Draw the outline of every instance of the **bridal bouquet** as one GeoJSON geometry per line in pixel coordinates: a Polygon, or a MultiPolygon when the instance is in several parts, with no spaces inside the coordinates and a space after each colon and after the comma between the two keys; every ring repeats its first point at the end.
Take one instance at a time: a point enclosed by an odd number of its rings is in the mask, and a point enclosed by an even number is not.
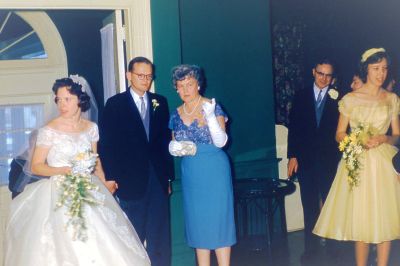
{"type": "Polygon", "coordinates": [[[90,151],[86,151],[77,154],[71,163],[72,167],[71,173],[60,177],[58,180],[58,184],[60,189],[60,195],[56,205],[56,209],[65,206],[67,210],[66,215],[70,217],[65,227],[67,228],[72,225],[74,231],[73,234],[73,240],[77,239],[83,241],[87,240],[85,216],[84,215],[84,208],[85,204],[98,204],[99,202],[91,195],[91,191],[95,191],[98,190],[98,186],[92,183],[92,173],[96,164],[96,160],[98,155],[90,151]]]}
{"type": "Polygon", "coordinates": [[[350,134],[346,136],[339,144],[339,150],[343,153],[342,157],[345,162],[345,167],[348,173],[348,181],[351,190],[356,186],[358,186],[360,181],[359,175],[359,171],[362,166],[360,160],[360,156],[365,150],[365,144],[369,137],[373,136],[373,129],[369,126],[364,124],[360,124],[355,128],[353,128],[350,134]]]}

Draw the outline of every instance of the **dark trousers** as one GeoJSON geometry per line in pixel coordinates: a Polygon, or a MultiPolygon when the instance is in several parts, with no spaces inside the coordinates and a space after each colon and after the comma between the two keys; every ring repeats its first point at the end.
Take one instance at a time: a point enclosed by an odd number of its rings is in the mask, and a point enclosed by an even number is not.
{"type": "Polygon", "coordinates": [[[326,198],[332,183],[333,177],[328,174],[327,171],[316,169],[305,169],[298,174],[298,178],[300,186],[302,206],[303,206],[304,221],[305,247],[305,252],[314,252],[319,246],[319,238],[315,235],[312,232],[320,213],[320,201],[324,202],[326,198]]]}
{"type": "Polygon", "coordinates": [[[170,228],[169,205],[169,200],[168,196],[162,188],[159,181],[152,170],[151,171],[147,192],[144,197],[138,200],[124,200],[120,199],[120,205],[135,228],[142,243],[146,242],[146,249],[151,261],[152,266],[171,266],[171,245],[170,228]]]}

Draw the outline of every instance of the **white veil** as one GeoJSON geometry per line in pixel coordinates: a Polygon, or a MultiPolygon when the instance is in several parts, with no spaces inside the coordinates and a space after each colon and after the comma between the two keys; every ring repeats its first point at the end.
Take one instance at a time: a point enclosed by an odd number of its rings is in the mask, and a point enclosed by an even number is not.
{"type": "MultiPolygon", "coordinates": [[[[12,162],[11,167],[9,174],[9,188],[13,193],[17,194],[23,191],[26,185],[33,182],[37,181],[43,178],[49,178],[47,177],[34,175],[31,170],[31,162],[36,144],[37,137],[38,133],[38,129],[34,129],[29,135],[29,141],[24,146],[19,154],[20,155],[15,156],[12,162]]],[[[91,90],[90,86],[86,80],[82,77],[78,75],[70,75],[69,79],[70,78],[76,83],[80,84],[82,87],[82,91],[87,93],[90,98],[90,107],[88,111],[82,112],[81,116],[86,119],[93,121],[97,123],[98,117],[98,110],[97,103],[91,90]]]]}
{"type": "Polygon", "coordinates": [[[30,183],[37,181],[43,178],[47,178],[48,177],[34,175],[31,170],[31,161],[36,143],[38,132],[36,128],[30,133],[28,143],[24,147],[22,151],[19,155],[15,156],[10,166],[9,179],[9,188],[12,193],[13,191],[13,197],[24,190],[25,186],[30,183]]]}
{"type": "Polygon", "coordinates": [[[76,74],[74,75],[70,75],[69,78],[70,78],[76,83],[80,84],[82,87],[82,91],[87,93],[89,95],[90,99],[90,106],[91,106],[89,110],[85,112],[82,112],[81,116],[86,119],[90,120],[96,123],[98,122],[98,107],[93,93],[89,84],[86,80],[86,79],[76,74]]]}

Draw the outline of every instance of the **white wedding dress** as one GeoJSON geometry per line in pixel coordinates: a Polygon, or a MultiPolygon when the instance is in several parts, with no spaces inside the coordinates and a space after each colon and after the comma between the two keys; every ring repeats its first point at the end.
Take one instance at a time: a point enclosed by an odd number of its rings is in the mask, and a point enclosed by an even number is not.
{"type": "MultiPolygon", "coordinates": [[[[103,204],[95,205],[85,205],[84,214],[86,222],[88,239],[84,242],[72,239],[73,227],[65,227],[67,221],[66,208],[62,207],[56,210],[55,205],[58,198],[59,188],[57,182],[58,176],[53,176],[48,179],[43,179],[27,186],[22,194],[12,200],[10,214],[6,229],[5,254],[4,266],[87,266],[94,265],[99,266],[130,265],[139,266],[150,265],[150,261],[144,248],[139,239],[135,230],[113,197],[97,177],[93,176],[92,181],[99,186],[99,190],[93,193],[94,197],[103,204]]],[[[47,159],[48,165],[57,167],[69,165],[76,154],[91,148],[91,143],[99,138],[97,125],[93,124],[87,131],[79,133],[65,133],[46,127],[39,130],[37,145],[44,145],[50,147],[47,159]]]]}

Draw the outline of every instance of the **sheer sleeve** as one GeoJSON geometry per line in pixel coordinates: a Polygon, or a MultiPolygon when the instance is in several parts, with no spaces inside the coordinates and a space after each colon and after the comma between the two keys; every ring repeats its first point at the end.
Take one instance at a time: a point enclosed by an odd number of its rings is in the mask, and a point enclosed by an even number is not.
{"type": "Polygon", "coordinates": [[[223,110],[221,106],[217,103],[216,106],[215,111],[215,115],[218,116],[223,116],[226,123],[228,121],[228,117],[224,111],[223,110]]]}
{"type": "Polygon", "coordinates": [[[175,131],[176,125],[175,127],[176,121],[176,119],[180,118],[176,116],[178,116],[178,113],[176,109],[170,116],[168,127],[173,131],[175,131]]]}
{"type": "Polygon", "coordinates": [[[391,110],[392,110],[391,114],[392,118],[394,118],[399,115],[400,108],[400,104],[399,97],[395,94],[393,92],[391,102],[391,110]]]}
{"type": "Polygon", "coordinates": [[[36,142],[36,146],[52,146],[53,144],[54,134],[52,133],[55,133],[48,128],[44,127],[42,128],[40,128],[38,133],[36,142]]]}
{"type": "Polygon", "coordinates": [[[88,132],[89,138],[91,142],[98,142],[99,140],[99,132],[97,124],[93,123],[92,124],[88,132]]]}
{"type": "Polygon", "coordinates": [[[352,111],[351,100],[349,96],[349,94],[346,94],[338,103],[338,108],[340,113],[347,117],[350,117],[352,111]]]}

